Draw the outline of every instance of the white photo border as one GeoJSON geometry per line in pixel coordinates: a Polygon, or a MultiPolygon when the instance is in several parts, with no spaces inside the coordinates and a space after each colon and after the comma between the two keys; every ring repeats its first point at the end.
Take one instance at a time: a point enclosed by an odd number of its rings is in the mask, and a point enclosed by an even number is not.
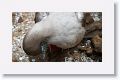
{"type": "Polygon", "coordinates": [[[1,26],[0,33],[1,38],[0,45],[0,63],[1,67],[0,69],[0,73],[7,74],[114,74],[114,57],[115,53],[114,52],[114,4],[112,0],[88,0],[2,0],[0,3],[1,6],[0,9],[1,10],[0,15],[1,26]],[[34,11],[43,12],[102,12],[102,62],[12,62],[12,12],[36,12],[34,11]]]}

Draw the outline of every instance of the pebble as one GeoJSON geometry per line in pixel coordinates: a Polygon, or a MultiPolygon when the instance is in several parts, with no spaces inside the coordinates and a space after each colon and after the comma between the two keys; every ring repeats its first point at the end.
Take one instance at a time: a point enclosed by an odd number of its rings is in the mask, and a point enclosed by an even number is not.
{"type": "Polygon", "coordinates": [[[96,52],[102,52],[102,38],[98,35],[97,35],[92,38],[92,42],[94,46],[96,52]]]}
{"type": "Polygon", "coordinates": [[[22,61],[23,59],[23,57],[20,57],[19,60],[22,61]]]}

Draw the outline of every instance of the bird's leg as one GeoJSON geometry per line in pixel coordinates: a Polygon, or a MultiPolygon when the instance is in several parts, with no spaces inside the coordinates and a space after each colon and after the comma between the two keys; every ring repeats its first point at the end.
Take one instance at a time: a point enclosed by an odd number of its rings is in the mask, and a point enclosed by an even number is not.
{"type": "Polygon", "coordinates": [[[40,57],[41,62],[45,62],[47,58],[47,54],[48,48],[47,42],[41,42],[40,45],[40,55],[41,59],[40,57]]]}
{"type": "Polygon", "coordinates": [[[62,54],[64,51],[64,49],[62,49],[62,54]]]}

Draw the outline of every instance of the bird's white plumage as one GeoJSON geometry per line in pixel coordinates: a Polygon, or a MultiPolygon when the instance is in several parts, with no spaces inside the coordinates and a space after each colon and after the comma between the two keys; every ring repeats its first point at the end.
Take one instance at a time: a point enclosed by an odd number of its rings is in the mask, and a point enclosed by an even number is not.
{"type": "MultiPolygon", "coordinates": [[[[47,38],[48,42],[48,44],[52,44],[64,49],[73,47],[79,43],[80,43],[80,42],[83,38],[85,33],[85,29],[82,27],[82,23],[78,20],[79,17],[73,12],[53,12],[55,13],[50,13],[48,17],[44,18],[41,22],[36,23],[33,27],[28,33],[26,37],[26,42],[31,45],[31,44],[35,44],[33,45],[35,49],[36,44],[37,45],[39,45],[39,43],[43,40],[47,38]]],[[[81,15],[83,18],[82,14],[81,15]]]]}
{"type": "Polygon", "coordinates": [[[54,34],[51,36],[48,42],[51,44],[53,44],[59,47],[67,49],[65,48],[68,48],[73,47],[79,43],[83,37],[85,33],[85,31],[83,27],[82,28],[82,23],[78,21],[77,16],[76,17],[75,13],[71,13],[67,12],[69,13],[52,13],[49,17],[49,19],[51,22],[54,34]]]}

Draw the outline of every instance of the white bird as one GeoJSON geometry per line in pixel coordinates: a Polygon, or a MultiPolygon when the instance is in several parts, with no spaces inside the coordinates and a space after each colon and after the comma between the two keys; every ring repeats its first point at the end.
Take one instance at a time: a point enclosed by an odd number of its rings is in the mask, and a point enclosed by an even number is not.
{"type": "Polygon", "coordinates": [[[85,30],[83,26],[82,28],[82,22],[81,22],[83,15],[84,14],[72,12],[52,12],[54,13],[50,13],[46,18],[44,18],[39,22],[34,25],[28,32],[25,36],[23,42],[23,48],[26,53],[26,54],[31,55],[35,55],[33,56],[40,54],[40,44],[41,42],[46,40],[48,44],[51,44],[63,49],[71,48],[75,46],[79,43],[80,43],[83,38],[85,34],[85,30]]]}

